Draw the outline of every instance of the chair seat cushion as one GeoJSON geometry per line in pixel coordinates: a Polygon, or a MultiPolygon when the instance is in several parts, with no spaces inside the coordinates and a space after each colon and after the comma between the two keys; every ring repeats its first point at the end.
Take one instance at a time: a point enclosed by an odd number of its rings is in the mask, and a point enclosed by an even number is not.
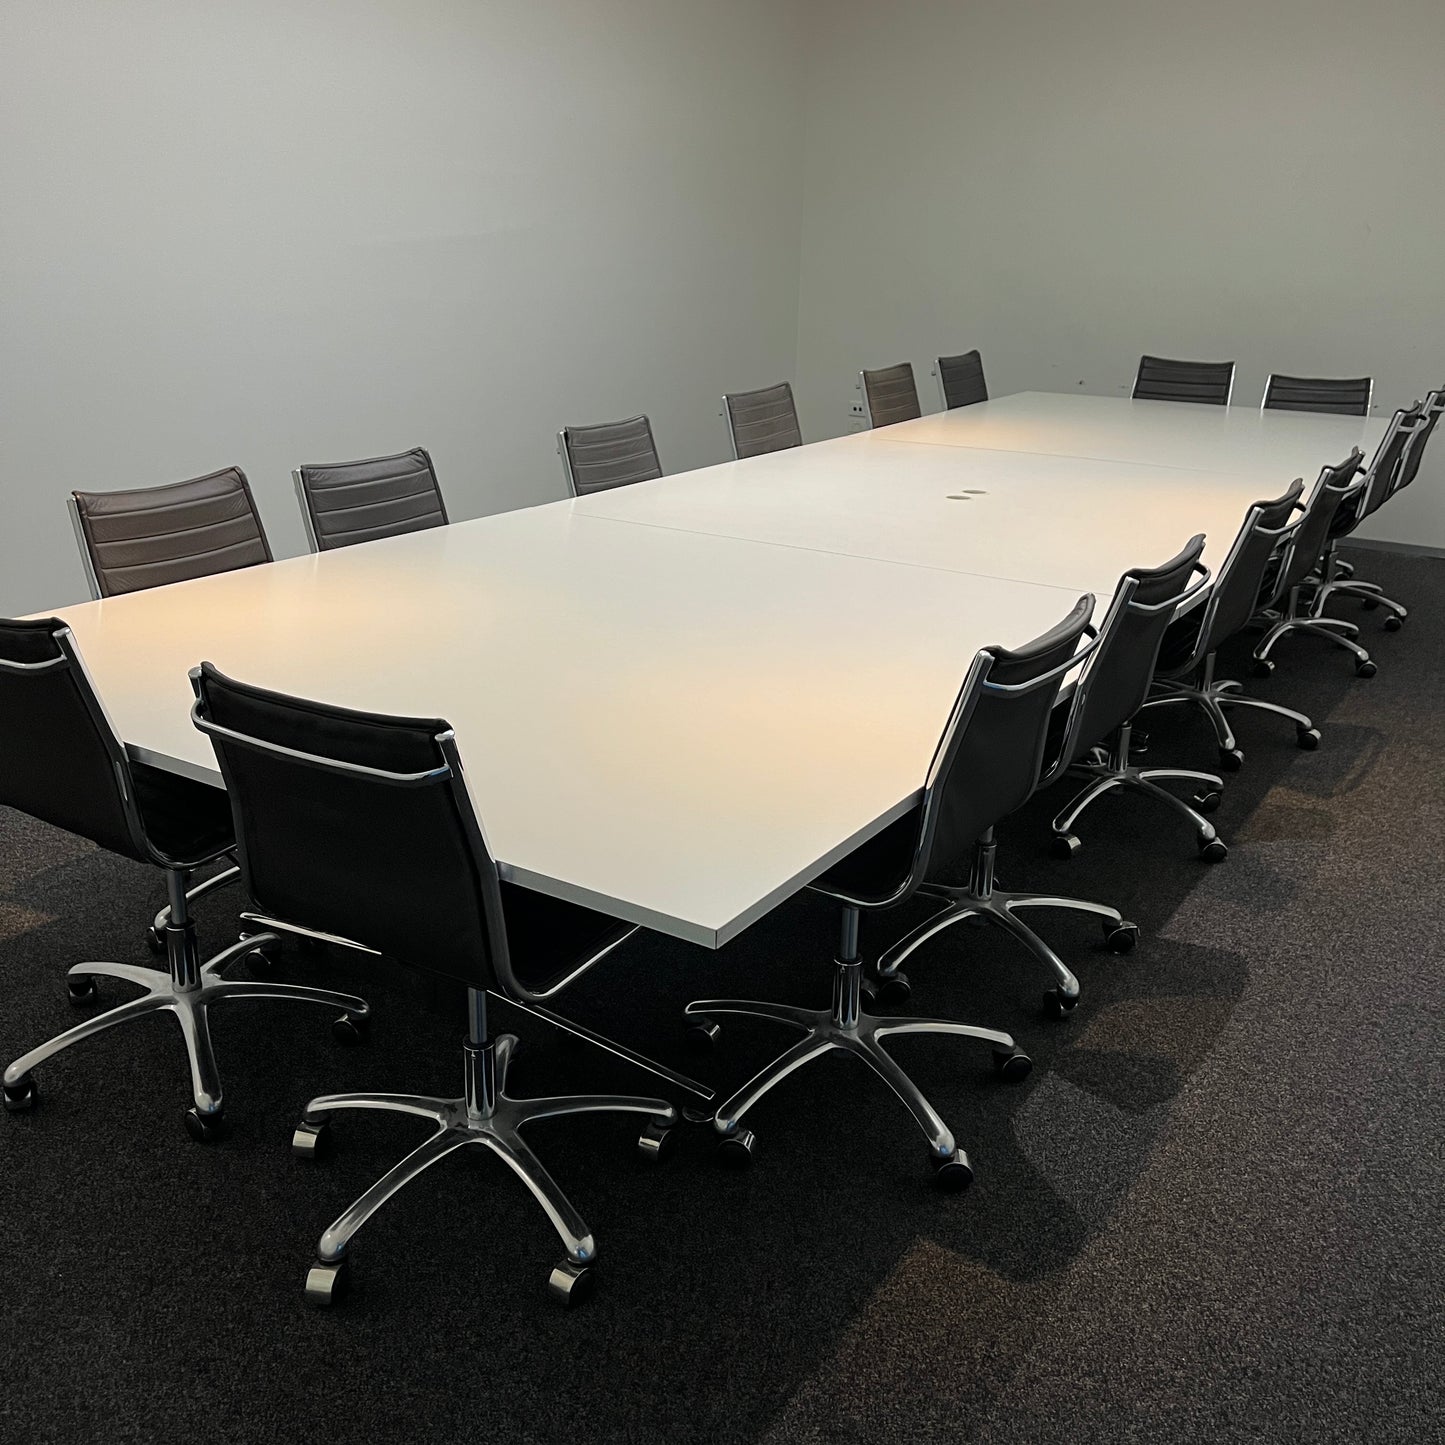
{"type": "Polygon", "coordinates": [[[233,846],[232,815],[227,791],[144,764],[131,764],[138,807],[146,836],[157,852],[168,861],[180,864],[198,863],[214,857],[233,846]]]}
{"type": "Polygon", "coordinates": [[[601,913],[504,881],[500,885],[511,960],[518,978],[532,986],[539,986],[625,938],[634,926],[601,913]]]}

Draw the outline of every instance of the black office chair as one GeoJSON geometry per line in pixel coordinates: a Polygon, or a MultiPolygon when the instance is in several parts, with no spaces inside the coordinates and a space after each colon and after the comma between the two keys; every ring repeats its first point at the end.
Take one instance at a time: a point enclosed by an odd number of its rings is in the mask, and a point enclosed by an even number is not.
{"type": "Polygon", "coordinates": [[[292,471],[312,553],[446,525],[449,519],[429,453],[419,447],[400,454],[344,463],[303,465],[292,471]]]}
{"type": "Polygon", "coordinates": [[[648,416],[639,415],[619,422],[565,427],[558,433],[558,445],[569,490],[574,498],[663,476],[648,416]]]}
{"type": "Polygon", "coordinates": [[[273,559],[245,474],[235,466],[205,476],[172,484],[106,493],[74,491],[70,501],[71,514],[93,598],[104,598],[260,564],[273,559]]]}
{"type": "Polygon", "coordinates": [[[790,383],[784,383],[753,391],[726,394],[723,399],[723,413],[727,422],[729,441],[734,459],[742,459],[801,446],[802,439],[790,383]]]}
{"type": "Polygon", "coordinates": [[[1365,482],[1351,503],[1341,507],[1332,526],[1325,561],[1321,571],[1322,583],[1314,598],[1314,607],[1321,611],[1335,594],[1358,598],[1365,609],[1385,608],[1384,629],[1397,632],[1408,615],[1408,607],[1384,595],[1379,585],[1354,579],[1354,569],[1336,557],[1337,544],[1353,533],[1363,521],[1415,480],[1426,447],[1445,404],[1445,390],[1434,391],[1410,408],[1396,411],[1366,474],[1365,482]]]}
{"type": "Polygon", "coordinates": [[[926,885],[963,886],[976,840],[1029,797],[1038,779],[1050,714],[1066,674],[1081,663],[1079,648],[1093,610],[1094,598],[1085,594],[1064,621],[1018,651],[984,648],[974,659],[933,758],[920,805],[831,868],[811,886],[842,904],[841,948],[835,964],[832,1008],[820,1011],[766,1002],[710,999],[688,1004],[689,1038],[694,1045],[711,1045],[720,1033],[714,1014],[751,1015],[800,1028],[806,1036],[771,1063],[719,1108],[714,1119],[722,1159],[741,1164],[751,1157],[756,1140],[740,1123],[747,1111],[797,1067],[836,1049],[866,1062],[894,1090],[927,1137],[939,1186],[958,1190],[970,1184],[973,1172],[952,1134],[913,1081],[882,1046],[884,1038],[912,1033],[961,1035],[991,1044],[996,1068],[1009,1081],[1026,1077],[1032,1064],[1005,1033],[949,1021],[875,1016],[863,1012],[863,968],[858,949],[859,910],[888,908],[903,902],[926,885]]]}
{"type": "Polygon", "coordinates": [[[64,1049],[115,1026],[165,1010],[176,1015],[189,1058],[194,1100],[184,1119],[192,1138],[208,1143],[224,1133],[223,1097],[209,1032],[208,1009],[231,999],[275,999],[317,1003],[344,1011],[333,1028],[348,1043],[362,1036],[370,1011],[359,997],[296,985],[232,980],[222,976],[227,965],[278,943],[274,933],[245,938],[202,963],[187,906],[186,883],[191,870],[223,856],[233,847],[230,807],[223,791],[132,761],[106,719],[66,625],[58,619],[0,622],[0,802],[92,841],[106,849],[165,870],[171,911],[164,932],[167,970],[121,963],[83,962],[69,969],[69,996],[79,1004],[95,999],[97,976],[143,987],[145,994],[83,1022],[16,1059],[3,1073],[3,1097],[7,1111],[33,1108],[39,1095],[32,1070],[64,1049]]]}
{"type": "MultiPolygon", "coordinates": [[[[1214,680],[1214,659],[1217,646],[1245,626],[1255,611],[1273,553],[1292,535],[1290,520],[1304,488],[1298,479],[1281,499],[1253,504],[1204,604],[1169,625],[1160,647],[1150,697],[1138,710],[1191,701],[1204,708],[1216,728],[1221,766],[1234,772],[1244,760],[1222,709],[1236,704],[1288,716],[1295,724],[1300,748],[1316,747],[1320,736],[1307,716],[1263,700],[1238,696],[1238,682],[1214,680]]],[[[1093,780],[1053,821],[1052,849],[1058,857],[1072,857],[1082,845],[1073,828],[1081,814],[1102,795],[1120,787],[1147,794],[1169,805],[1194,824],[1198,853],[1207,862],[1220,862],[1229,851],[1204,814],[1215,810],[1221,800],[1222,780],[1217,776],[1188,770],[1139,768],[1132,762],[1133,723],[1125,722],[1106,748],[1073,763],[1070,772],[1093,780]],[[1156,785],[1160,778],[1203,785],[1189,802],[1156,785]]]]}
{"type": "Polygon", "coordinates": [[[1235,362],[1210,363],[1168,359],[1145,354],[1140,360],[1132,393],[1132,399],[1197,403],[1227,406],[1231,399],[1235,368],[1235,362]]]}
{"type": "Polygon", "coordinates": [[[1266,579],[1284,557],[1308,514],[1299,501],[1304,486],[1299,478],[1282,498],[1254,504],[1234,543],[1204,609],[1202,620],[1180,619],[1166,635],[1151,697],[1140,711],[1181,703],[1191,703],[1202,709],[1215,729],[1221,767],[1236,772],[1245,758],[1230,727],[1225,709],[1244,707],[1286,718],[1295,725],[1297,746],[1308,751],[1317,748],[1321,735],[1307,716],[1288,707],[1243,694],[1240,683],[1214,678],[1215,658],[1218,647],[1250,622],[1263,595],[1268,595],[1266,579]],[[1296,510],[1303,514],[1291,521],[1296,510]]]}
{"type": "MultiPolygon", "coordinates": [[[[1133,569],[1123,575],[1067,705],[1056,707],[1044,757],[1054,759],[1036,788],[1048,787],[1075,761],[1132,717],[1147,695],[1163,633],[1177,610],[1207,584],[1208,572],[1199,561],[1206,540],[1199,534],[1174,558],[1157,569],[1133,569]],[[1203,575],[1190,586],[1195,573],[1203,575]]],[[[911,989],[900,965],[920,946],[963,918],[977,917],[1002,927],[1053,973],[1058,983],[1044,994],[1045,1008],[1059,1016],[1072,1011],[1079,999],[1079,982],[1054,951],[1016,916],[1016,910],[1037,908],[1074,910],[1100,917],[1106,944],[1118,954],[1134,948],[1139,930],[1108,905],[1051,894],[1006,892],[995,887],[995,830],[991,826],[974,843],[967,882],[962,885],[923,883],[918,892],[945,900],[944,909],[928,918],[881,955],[878,966],[877,994],[880,1002],[894,1008],[907,1001],[911,989]]]]}
{"type": "Polygon", "coordinates": [[[1268,379],[1261,405],[1262,410],[1285,410],[1364,417],[1368,414],[1372,400],[1373,382],[1372,377],[1350,378],[1302,378],[1272,372],[1268,379]]]}
{"type": "Polygon", "coordinates": [[[981,353],[976,349],[960,355],[936,358],[935,374],[939,380],[945,409],[953,409],[989,400],[981,353]]]}
{"type": "Polygon", "coordinates": [[[488,1034],[486,991],[524,1000],[547,999],[568,986],[638,930],[593,911],[502,882],[469,799],[454,735],[445,721],[353,712],[236,683],[205,663],[192,674],[197,696],[194,721],[211,738],[232,802],[242,871],[257,912],[249,917],[268,930],[383,955],[467,986],[469,1006],[462,1097],[446,1099],[394,1094],[343,1094],[312,1099],[293,1138],[295,1153],[313,1159],[324,1149],[331,1112],[353,1108],[397,1112],[429,1120],[433,1133],[361,1196],[323,1233],[305,1289],[309,1300],[330,1305],[345,1290],[351,1240],[373,1213],[429,1166],[462,1146],[484,1145],[508,1165],[537,1199],[565,1244],[566,1256],[552,1272],[549,1290],[564,1303],[577,1303],[590,1288],[596,1249],[591,1232],[517,1131],[536,1120],[605,1110],[649,1115],[639,1147],[649,1159],[664,1154],[679,1115],[665,1100],[606,1095],[521,1100],[506,1093],[516,1039],[488,1034]],[[547,972],[543,983],[526,983],[514,972],[513,957],[547,972]]]}
{"type": "Polygon", "coordinates": [[[870,428],[877,428],[920,417],[921,409],[911,363],[904,362],[890,367],[859,372],[859,387],[863,394],[865,413],[870,428]]]}
{"type": "Polygon", "coordinates": [[[1357,449],[1340,465],[1324,468],[1282,558],[1278,559],[1277,576],[1267,580],[1271,596],[1265,597],[1255,620],[1264,624],[1267,631],[1253,653],[1255,676],[1269,676],[1276,666],[1268,656],[1282,638],[1297,633],[1321,637],[1350,652],[1356,659],[1356,672],[1363,676],[1373,675],[1374,665],[1367,651],[1354,640],[1360,631],[1355,624],[1322,615],[1318,608],[1319,576],[1334,517],[1363,487],[1361,452],[1357,449]]]}

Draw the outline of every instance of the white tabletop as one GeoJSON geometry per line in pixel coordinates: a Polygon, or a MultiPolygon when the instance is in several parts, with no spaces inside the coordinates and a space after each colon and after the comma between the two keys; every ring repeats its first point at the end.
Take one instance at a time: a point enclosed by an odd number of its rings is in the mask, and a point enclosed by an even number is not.
{"type": "Polygon", "coordinates": [[[1069,394],[1024,392],[882,428],[868,435],[886,441],[1035,453],[1232,473],[1250,478],[1262,495],[1277,495],[1296,475],[1312,482],[1323,467],[1343,460],[1356,445],[1369,457],[1386,431],[1386,417],[1353,418],[1232,406],[1226,407],[1069,394]]]}
{"type": "Polygon", "coordinates": [[[590,495],[565,504],[582,515],[991,576],[1111,594],[1125,569],[1167,561],[1201,530],[1208,537],[1203,561],[1215,571],[1221,565],[1252,501],[1282,494],[1298,472],[1289,470],[1264,489],[1238,474],[938,445],[905,445],[885,439],[903,428],[893,427],[864,437],[848,437],[590,495]]]}
{"type": "Polygon", "coordinates": [[[138,758],[219,783],[210,743],[190,724],[188,670],[204,658],[244,681],[351,707],[446,718],[456,729],[477,810],[505,877],[710,947],[724,943],[914,802],[957,690],[978,647],[1023,644],[1063,617],[1078,591],[600,520],[557,504],[63,609],[118,732],[138,758]]]}

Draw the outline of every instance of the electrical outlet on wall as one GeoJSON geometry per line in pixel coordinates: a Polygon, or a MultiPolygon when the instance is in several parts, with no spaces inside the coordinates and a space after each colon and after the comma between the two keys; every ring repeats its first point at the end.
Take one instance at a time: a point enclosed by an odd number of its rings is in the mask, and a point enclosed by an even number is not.
{"type": "Polygon", "coordinates": [[[854,431],[860,431],[867,428],[867,419],[863,402],[859,400],[855,400],[849,403],[848,412],[849,430],[854,431]]]}

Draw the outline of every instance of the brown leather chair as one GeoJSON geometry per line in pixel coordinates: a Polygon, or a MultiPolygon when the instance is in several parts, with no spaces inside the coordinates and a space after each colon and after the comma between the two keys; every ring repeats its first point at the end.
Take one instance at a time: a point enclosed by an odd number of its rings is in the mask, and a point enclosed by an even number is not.
{"type": "Polygon", "coordinates": [[[313,552],[317,552],[444,525],[449,519],[429,454],[419,447],[397,455],[344,463],[303,465],[292,472],[313,552]]]}
{"type": "Polygon", "coordinates": [[[273,559],[244,473],[235,466],[205,476],[168,485],[106,493],[73,491],[71,508],[93,597],[108,597],[268,562],[273,559]]]}

